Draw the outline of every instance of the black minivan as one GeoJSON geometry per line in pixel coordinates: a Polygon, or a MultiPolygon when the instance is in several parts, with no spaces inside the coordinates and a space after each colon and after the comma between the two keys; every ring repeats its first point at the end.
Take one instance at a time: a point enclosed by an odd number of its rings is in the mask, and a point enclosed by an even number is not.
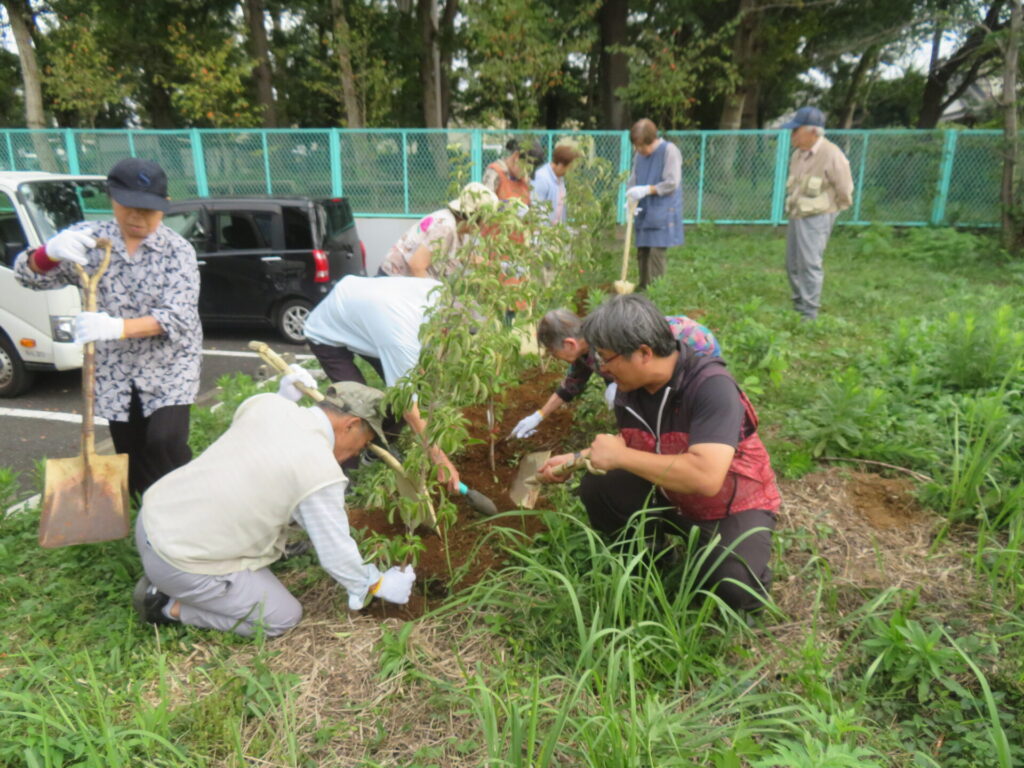
{"type": "Polygon", "coordinates": [[[196,250],[201,280],[199,311],[204,324],[271,324],[290,342],[303,343],[303,326],[311,308],[325,296],[341,277],[352,274],[365,275],[365,250],[358,236],[350,205],[345,198],[265,197],[226,197],[173,200],[163,222],[190,241],[196,250]]]}

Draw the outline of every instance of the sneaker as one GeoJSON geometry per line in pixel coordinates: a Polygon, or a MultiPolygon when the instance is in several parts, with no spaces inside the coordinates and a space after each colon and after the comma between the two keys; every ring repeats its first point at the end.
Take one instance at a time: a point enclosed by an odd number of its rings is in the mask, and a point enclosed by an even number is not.
{"type": "Polygon", "coordinates": [[[158,625],[177,623],[174,619],[169,618],[163,613],[163,609],[170,600],[169,596],[159,591],[155,586],[151,584],[146,576],[142,576],[137,583],[133,592],[132,602],[134,608],[143,622],[158,625]]]}

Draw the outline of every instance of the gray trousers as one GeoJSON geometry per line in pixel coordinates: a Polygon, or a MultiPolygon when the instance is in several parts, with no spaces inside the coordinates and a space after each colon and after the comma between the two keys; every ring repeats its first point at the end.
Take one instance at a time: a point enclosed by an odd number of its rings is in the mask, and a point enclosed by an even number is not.
{"type": "Polygon", "coordinates": [[[180,619],[183,624],[225,631],[232,631],[243,636],[250,636],[255,633],[257,625],[262,625],[264,633],[271,637],[280,635],[297,625],[302,617],[302,605],[267,568],[252,571],[246,570],[220,575],[195,574],[179,570],[165,561],[152,549],[146,536],[140,515],[136,524],[136,543],[147,579],[159,590],[180,603],[180,619]]]}
{"type": "Polygon", "coordinates": [[[819,310],[823,280],[823,255],[833,226],[838,213],[826,213],[802,218],[793,218],[789,220],[787,232],[786,266],[794,309],[808,319],[816,319],[819,310]]]}
{"type": "Polygon", "coordinates": [[[637,247],[637,255],[640,279],[637,289],[642,290],[649,286],[651,282],[665,274],[667,264],[666,247],[637,247]]]}

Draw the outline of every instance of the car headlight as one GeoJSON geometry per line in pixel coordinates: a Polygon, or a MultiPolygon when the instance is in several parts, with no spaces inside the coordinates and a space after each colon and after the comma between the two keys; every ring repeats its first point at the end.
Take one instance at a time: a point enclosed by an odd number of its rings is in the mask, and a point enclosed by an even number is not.
{"type": "Polygon", "coordinates": [[[59,342],[74,342],[74,328],[75,320],[74,316],[50,316],[51,334],[54,341],[59,342]]]}

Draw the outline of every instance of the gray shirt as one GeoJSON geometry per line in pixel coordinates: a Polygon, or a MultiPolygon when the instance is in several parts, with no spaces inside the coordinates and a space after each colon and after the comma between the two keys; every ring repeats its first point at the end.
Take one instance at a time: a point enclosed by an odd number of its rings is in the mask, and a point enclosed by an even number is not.
{"type": "MultiPolygon", "coordinates": [[[[678,188],[681,182],[681,170],[682,160],[681,153],[677,145],[659,137],[658,142],[666,141],[665,157],[661,181],[654,185],[657,195],[664,196],[672,193],[678,188]]],[[[636,164],[634,156],[633,168],[626,187],[636,186],[636,164]]],[[[654,146],[658,146],[657,142],[654,146]]]]}
{"type": "MultiPolygon", "coordinates": [[[[198,391],[202,346],[202,331],[198,315],[199,275],[195,252],[190,243],[163,224],[140,244],[133,256],[129,257],[119,228],[114,221],[77,223],[71,229],[112,241],[110,265],[100,281],[97,292],[98,310],[120,318],[154,317],[163,329],[163,334],[157,336],[96,342],[96,415],[117,421],[128,421],[132,383],[138,391],[144,415],[148,417],[160,407],[193,404],[198,391]]],[[[28,265],[30,251],[19,254],[14,271],[21,284],[32,289],[45,290],[80,284],[73,264],[62,262],[45,274],[35,273],[28,265]]],[[[93,273],[102,259],[103,251],[99,248],[88,250],[86,272],[93,273]]]]}

